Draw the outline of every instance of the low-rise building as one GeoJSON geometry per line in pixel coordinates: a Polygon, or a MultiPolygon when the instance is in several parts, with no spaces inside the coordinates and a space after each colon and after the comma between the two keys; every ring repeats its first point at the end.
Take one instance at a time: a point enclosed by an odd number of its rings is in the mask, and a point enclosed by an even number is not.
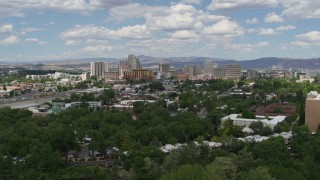
{"type": "Polygon", "coordinates": [[[242,119],[241,114],[233,114],[226,116],[221,119],[221,124],[224,124],[225,121],[230,120],[233,122],[233,125],[243,126],[245,127],[249,127],[251,123],[261,121],[265,127],[266,125],[272,129],[279,123],[280,123],[285,120],[286,116],[268,116],[270,117],[264,116],[256,116],[256,119],[249,119],[243,118],[242,119]]]}
{"type": "Polygon", "coordinates": [[[151,71],[143,69],[134,69],[136,70],[132,70],[132,72],[124,72],[124,79],[139,80],[145,79],[146,80],[153,80],[154,78],[154,73],[151,71]]]}
{"type": "Polygon", "coordinates": [[[9,90],[0,90],[0,97],[9,97],[10,96],[10,92],[12,91],[9,90]]]}

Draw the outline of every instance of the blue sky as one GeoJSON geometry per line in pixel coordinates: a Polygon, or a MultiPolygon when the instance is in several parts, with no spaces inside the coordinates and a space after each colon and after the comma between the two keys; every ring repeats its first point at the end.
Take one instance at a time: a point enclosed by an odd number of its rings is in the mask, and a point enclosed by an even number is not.
{"type": "Polygon", "coordinates": [[[320,57],[320,1],[316,0],[205,0],[181,0],[177,1],[157,0],[141,0],[137,1],[131,0],[0,0],[0,61],[27,61],[82,58],[93,57],[102,57],[123,58],[128,54],[145,55],[160,57],[185,56],[197,56],[244,60],[265,57],[311,58],[320,57]]]}

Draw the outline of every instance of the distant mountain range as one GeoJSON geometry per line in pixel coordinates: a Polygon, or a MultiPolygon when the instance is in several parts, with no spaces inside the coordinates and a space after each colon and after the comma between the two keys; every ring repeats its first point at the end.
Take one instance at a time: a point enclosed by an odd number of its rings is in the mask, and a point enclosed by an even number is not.
{"type": "MultiPolygon", "coordinates": [[[[166,58],[154,57],[141,55],[137,57],[139,58],[143,66],[150,66],[157,65],[161,62],[166,62],[170,64],[175,67],[182,67],[187,64],[193,64],[202,66],[203,62],[207,60],[211,60],[217,63],[219,67],[229,64],[240,64],[243,69],[251,69],[270,68],[274,65],[281,66],[284,68],[295,68],[316,69],[320,69],[320,58],[306,59],[283,58],[273,57],[267,57],[258,59],[248,60],[241,60],[239,61],[227,59],[221,59],[205,57],[172,57],[166,58]]],[[[87,64],[92,61],[105,61],[115,63],[120,59],[112,58],[84,58],[82,59],[60,60],[33,61],[25,62],[0,62],[0,64],[20,65],[25,64],[40,64],[55,65],[78,64],[87,64]]]]}
{"type": "MultiPolygon", "coordinates": [[[[240,64],[242,69],[253,69],[270,68],[274,65],[280,66],[284,68],[298,68],[315,69],[319,69],[320,67],[320,58],[310,59],[301,59],[285,58],[269,57],[257,59],[249,60],[243,60],[239,61],[235,60],[222,59],[202,57],[172,57],[170,58],[161,58],[162,62],[167,62],[176,67],[181,67],[185,65],[186,64],[192,64],[201,65],[202,67],[203,62],[207,60],[211,60],[218,64],[219,67],[228,65],[229,64],[240,64]]],[[[160,63],[154,61],[158,59],[155,59],[151,58],[153,57],[141,56],[141,58],[140,58],[144,65],[155,65],[160,63]]]]}

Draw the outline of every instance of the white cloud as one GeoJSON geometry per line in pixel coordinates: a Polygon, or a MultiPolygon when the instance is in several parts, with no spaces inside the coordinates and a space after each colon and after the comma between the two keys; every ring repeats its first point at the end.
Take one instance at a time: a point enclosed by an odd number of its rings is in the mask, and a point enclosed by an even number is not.
{"type": "Polygon", "coordinates": [[[313,18],[320,18],[320,1],[316,0],[279,0],[281,4],[285,9],[282,13],[282,15],[292,19],[296,19],[313,18]]]}
{"type": "Polygon", "coordinates": [[[267,23],[281,23],[283,22],[283,18],[275,13],[276,12],[271,12],[273,13],[268,13],[265,18],[264,22],[267,23]]]}
{"type": "Polygon", "coordinates": [[[257,24],[259,22],[258,18],[254,18],[250,19],[246,19],[246,24],[257,24]]]}
{"type": "Polygon", "coordinates": [[[275,29],[278,31],[287,31],[296,29],[296,27],[292,25],[288,25],[286,26],[280,26],[277,28],[275,29]]]}
{"type": "Polygon", "coordinates": [[[296,38],[301,41],[308,42],[320,42],[320,31],[313,31],[303,34],[296,35],[296,38]]]}
{"type": "Polygon", "coordinates": [[[73,45],[75,41],[92,39],[97,40],[113,39],[122,38],[126,38],[137,39],[146,38],[150,36],[150,32],[147,29],[145,25],[138,25],[122,27],[121,29],[116,30],[112,30],[107,28],[103,26],[85,25],[77,25],[73,28],[69,29],[65,31],[60,34],[60,38],[67,41],[69,45],[73,45]]]}
{"type": "Polygon", "coordinates": [[[105,45],[109,43],[109,41],[107,40],[103,40],[91,39],[87,39],[85,43],[91,45],[105,45]]]}
{"type": "Polygon", "coordinates": [[[123,27],[120,29],[116,31],[117,36],[121,38],[125,38],[140,39],[150,37],[151,33],[150,32],[147,28],[146,25],[136,25],[132,26],[129,26],[123,27]]]}
{"type": "Polygon", "coordinates": [[[11,24],[3,24],[5,25],[0,25],[0,33],[9,33],[13,32],[13,25],[11,24]]]}
{"type": "Polygon", "coordinates": [[[170,37],[174,39],[197,39],[199,38],[199,34],[198,36],[195,32],[186,30],[183,30],[179,31],[175,31],[175,32],[170,34],[170,37]]]}
{"type": "Polygon", "coordinates": [[[212,0],[212,2],[208,5],[207,9],[210,10],[225,10],[244,9],[251,9],[260,8],[277,7],[278,5],[278,1],[276,0],[212,0]]]}
{"type": "Polygon", "coordinates": [[[97,45],[95,46],[88,46],[83,49],[84,51],[89,53],[98,54],[105,53],[105,51],[110,51],[114,49],[110,46],[104,45],[97,45]]]}
{"type": "Polygon", "coordinates": [[[0,17],[9,17],[13,16],[20,17],[24,16],[24,12],[29,11],[41,12],[47,10],[52,10],[62,12],[73,12],[88,13],[96,10],[114,7],[115,6],[124,5],[130,2],[127,0],[6,0],[4,1],[0,1],[0,17]]]}
{"type": "Polygon", "coordinates": [[[160,13],[166,10],[168,8],[164,6],[152,6],[144,5],[137,3],[133,3],[131,4],[126,4],[128,5],[114,7],[109,10],[109,15],[111,20],[121,20],[131,18],[138,18],[143,17],[147,14],[153,13],[156,14],[160,13]]]}
{"type": "Polygon", "coordinates": [[[255,29],[254,29],[248,29],[249,34],[250,33],[255,33],[259,31],[255,29]]]}
{"type": "Polygon", "coordinates": [[[249,51],[253,51],[255,49],[262,48],[270,46],[269,42],[263,41],[265,42],[261,42],[254,44],[226,44],[225,47],[226,49],[230,49],[240,51],[244,51],[248,52],[249,51]]]}
{"type": "Polygon", "coordinates": [[[20,43],[20,39],[16,36],[15,35],[11,35],[3,39],[0,39],[0,45],[15,45],[20,43]]]}
{"type": "Polygon", "coordinates": [[[66,40],[65,44],[68,45],[72,46],[81,44],[82,41],[80,40],[66,40]]]}
{"type": "Polygon", "coordinates": [[[277,35],[280,33],[275,31],[271,28],[262,28],[258,30],[258,34],[261,35],[277,35]]]}
{"type": "Polygon", "coordinates": [[[258,29],[249,29],[248,32],[251,33],[258,33],[260,35],[276,35],[280,34],[280,33],[271,28],[262,28],[258,29]]]}
{"type": "Polygon", "coordinates": [[[202,2],[202,0],[183,0],[178,3],[187,4],[201,4],[202,2]]]}
{"type": "Polygon", "coordinates": [[[184,30],[197,29],[201,29],[203,26],[203,22],[198,20],[198,10],[197,10],[192,6],[190,5],[178,4],[174,6],[172,6],[166,11],[162,13],[164,14],[148,14],[145,16],[146,20],[146,25],[151,28],[149,29],[156,30],[184,30]]]}
{"type": "Polygon", "coordinates": [[[159,53],[166,56],[170,56],[175,55],[178,53],[184,53],[187,51],[194,51],[195,49],[193,45],[197,43],[199,39],[179,39],[169,38],[165,38],[163,39],[158,39],[138,40],[134,40],[130,41],[127,43],[127,47],[130,51],[140,53],[146,54],[150,54],[150,52],[155,53],[159,53]]]}
{"type": "Polygon", "coordinates": [[[205,27],[203,31],[204,34],[209,35],[217,36],[221,36],[229,38],[234,38],[232,37],[240,36],[244,34],[244,29],[238,25],[238,23],[228,20],[222,20],[211,26],[205,27]]]}
{"type": "Polygon", "coordinates": [[[164,6],[153,6],[143,5],[138,3],[134,3],[123,6],[115,7],[109,10],[109,16],[110,14],[109,20],[120,20],[136,18],[144,18],[148,29],[156,31],[168,31],[185,30],[189,30],[202,29],[206,22],[214,21],[218,21],[224,19],[229,19],[225,16],[215,15],[195,9],[192,5],[182,4],[176,4],[168,7],[164,6]]]}
{"type": "Polygon", "coordinates": [[[296,40],[290,44],[301,47],[302,48],[307,48],[311,46],[320,46],[320,31],[310,31],[310,32],[303,34],[296,35],[296,40]]]}
{"type": "Polygon", "coordinates": [[[291,43],[292,45],[301,47],[302,48],[307,48],[311,46],[312,44],[308,42],[295,41],[291,43]]]}
{"type": "Polygon", "coordinates": [[[28,28],[24,28],[20,31],[27,33],[40,31],[44,31],[47,29],[38,28],[34,28],[30,27],[28,28]]]}
{"type": "Polygon", "coordinates": [[[47,42],[41,41],[39,39],[35,38],[27,38],[26,37],[25,42],[30,43],[35,43],[41,45],[47,44],[47,42]]]}

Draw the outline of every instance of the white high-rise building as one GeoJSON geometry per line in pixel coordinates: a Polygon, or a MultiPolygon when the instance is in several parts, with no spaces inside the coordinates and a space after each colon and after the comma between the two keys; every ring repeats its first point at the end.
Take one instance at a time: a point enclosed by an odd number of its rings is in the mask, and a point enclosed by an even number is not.
{"type": "Polygon", "coordinates": [[[139,59],[135,56],[131,54],[129,56],[128,54],[128,59],[129,67],[130,71],[134,70],[141,69],[141,67],[139,59]]]}
{"type": "Polygon", "coordinates": [[[203,66],[203,71],[205,75],[212,75],[213,74],[213,70],[215,66],[214,67],[214,62],[209,60],[208,61],[204,61],[203,66]]]}
{"type": "Polygon", "coordinates": [[[81,75],[81,80],[84,81],[91,79],[90,78],[90,73],[88,72],[86,72],[81,75]]]}
{"type": "Polygon", "coordinates": [[[102,78],[104,76],[105,70],[105,63],[103,62],[91,62],[91,76],[96,76],[98,78],[102,78]]]}
{"type": "Polygon", "coordinates": [[[109,72],[110,70],[109,66],[110,68],[110,64],[106,62],[104,63],[105,65],[105,71],[103,72],[109,72]]]}

